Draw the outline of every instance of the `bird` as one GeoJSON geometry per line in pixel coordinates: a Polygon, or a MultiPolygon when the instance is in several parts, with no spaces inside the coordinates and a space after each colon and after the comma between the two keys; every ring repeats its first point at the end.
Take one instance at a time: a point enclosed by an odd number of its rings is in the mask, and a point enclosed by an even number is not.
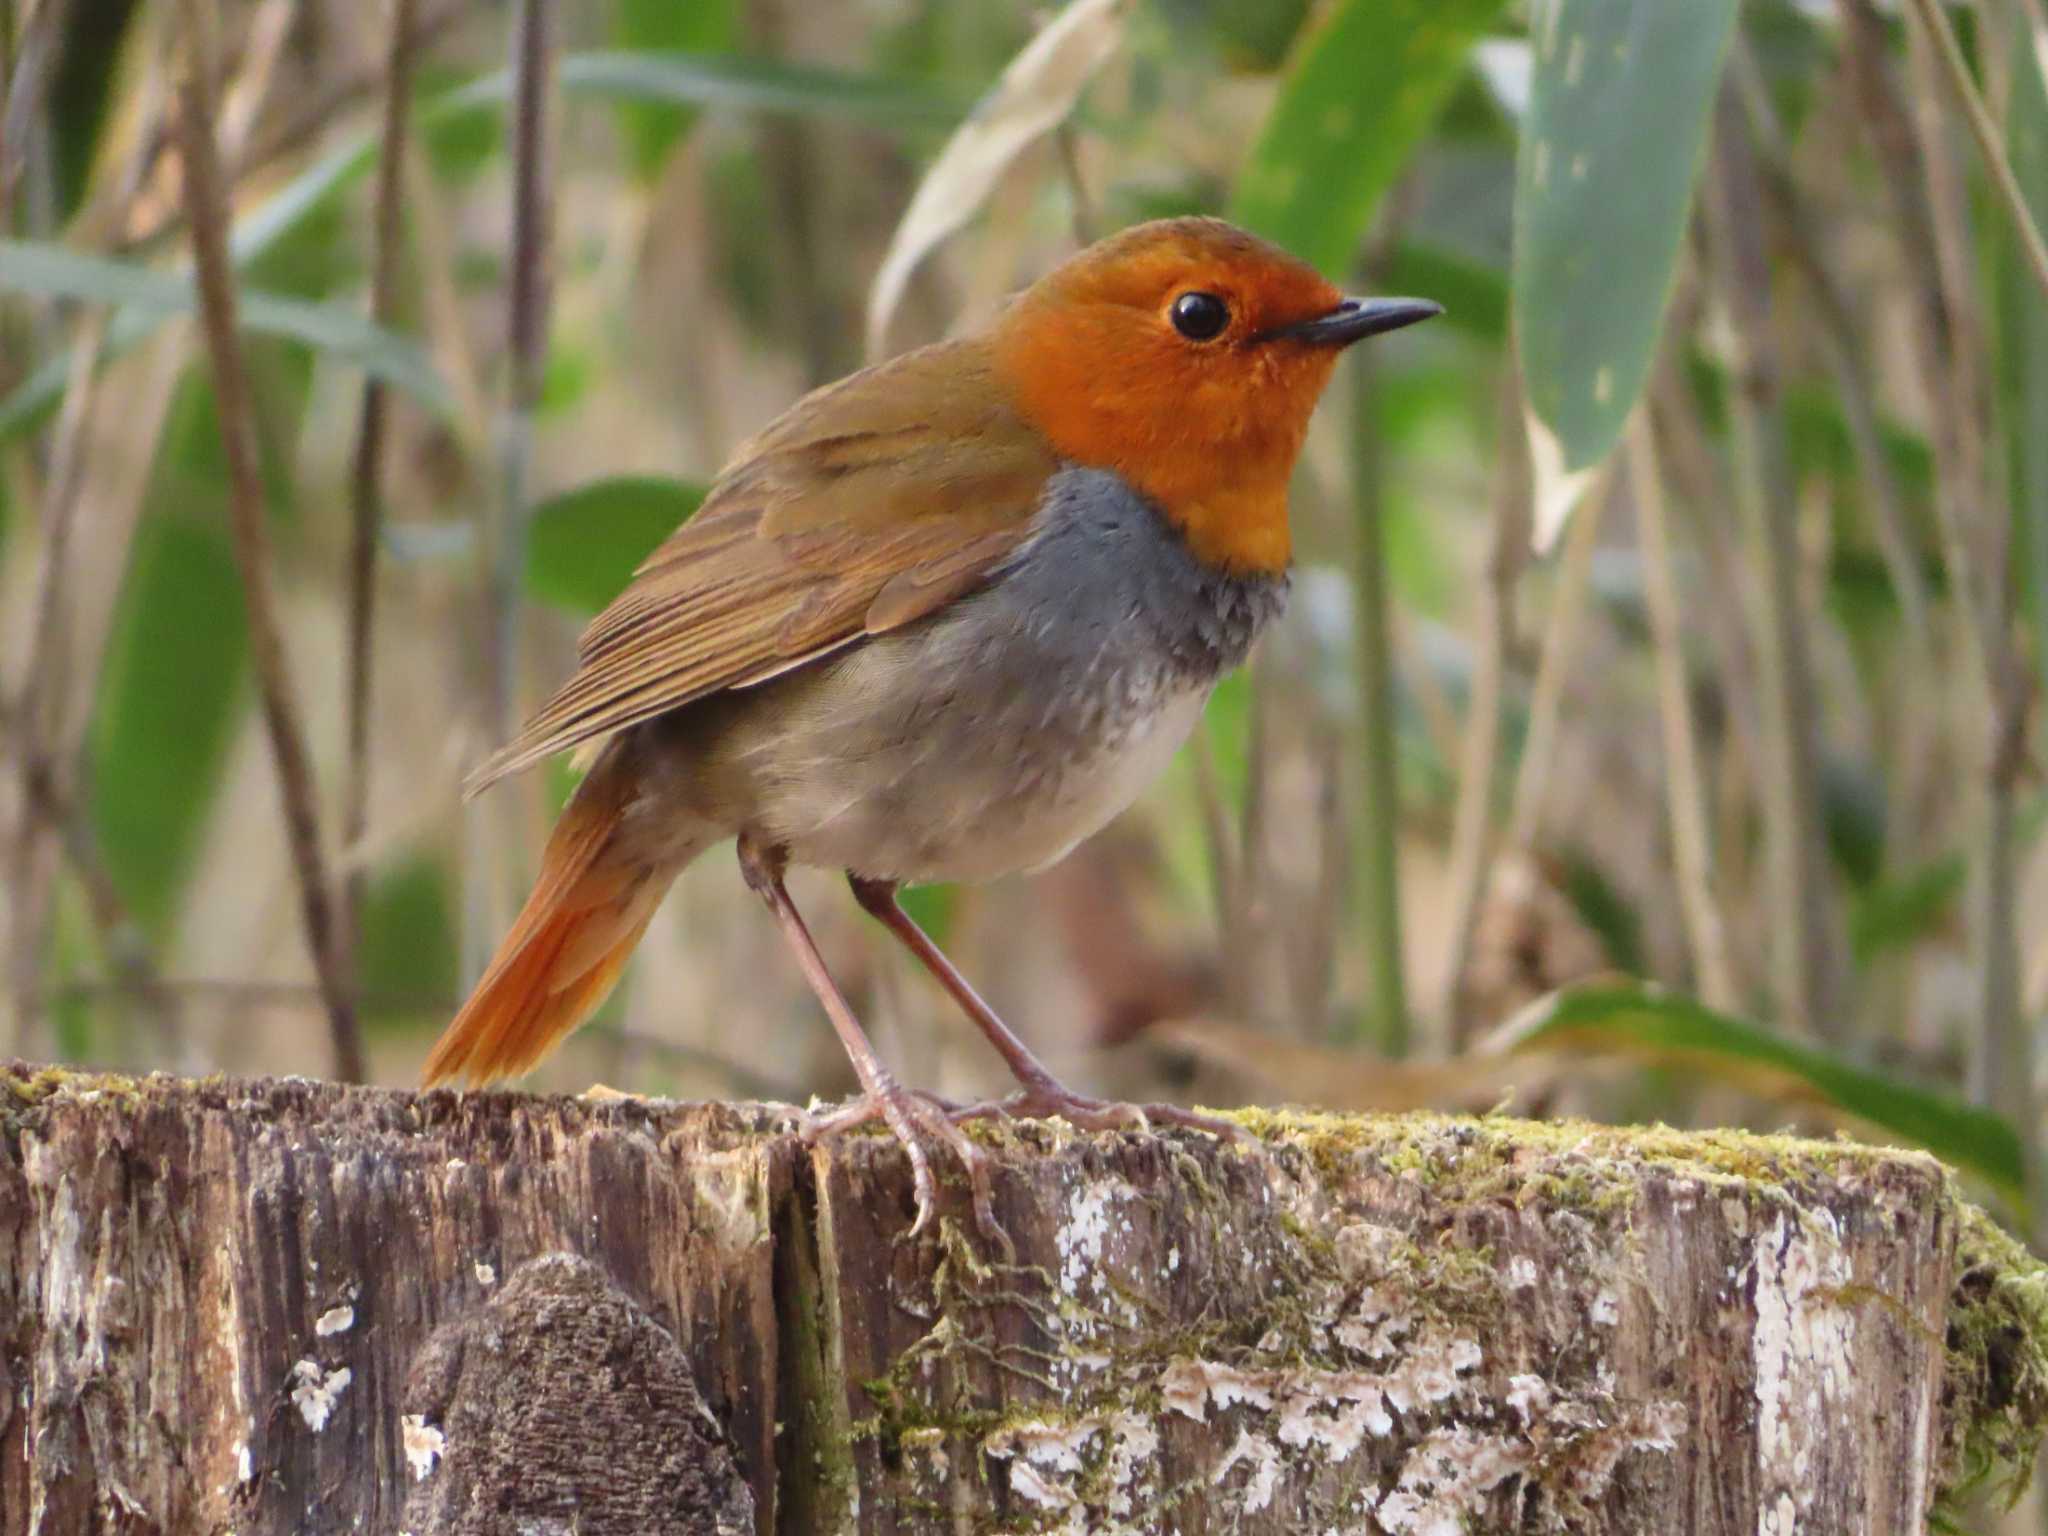
{"type": "Polygon", "coordinates": [[[904,883],[987,880],[1052,864],[1123,811],[1185,741],[1211,692],[1284,608],[1291,564],[1288,486],[1314,410],[1346,346],[1442,313],[1427,299],[1347,297],[1312,266],[1220,218],[1180,217],[1138,224],[1088,245],[1006,302],[982,331],[909,351],[809,393],[737,450],[694,515],[653,551],[580,637],[577,668],[531,720],[467,779],[466,795],[572,748],[590,764],[549,837],[533,891],[425,1065],[426,1087],[462,1077],[476,1086],[525,1073],[608,996],[676,874],[711,846],[734,839],[743,881],[766,906],[850,1058],[862,1092],[842,1109],[806,1117],[814,1138],[880,1120],[903,1146],[913,1174],[916,1232],[936,1208],[928,1142],[949,1148],[967,1172],[977,1219],[992,1228],[988,1165],[960,1125],[974,1115],[1057,1116],[1086,1129],[1160,1121],[1227,1133],[1228,1122],[1178,1107],[1113,1105],[1069,1090],[1038,1060],[908,915],[897,898],[904,883]],[[1020,1086],[1008,1099],[963,1107],[906,1087],[871,1046],[784,886],[790,864],[845,872],[854,898],[928,969],[1003,1059],[1020,1086]]]}

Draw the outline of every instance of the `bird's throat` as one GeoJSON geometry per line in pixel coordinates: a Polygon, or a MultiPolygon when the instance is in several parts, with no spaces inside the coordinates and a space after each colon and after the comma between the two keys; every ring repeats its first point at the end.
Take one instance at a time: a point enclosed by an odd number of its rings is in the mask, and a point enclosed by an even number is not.
{"type": "Polygon", "coordinates": [[[1156,486],[1135,482],[1181,533],[1195,557],[1212,570],[1235,576],[1278,576],[1287,570],[1291,560],[1291,535],[1285,477],[1276,482],[1211,485],[1198,489],[1186,486],[1156,486]]]}

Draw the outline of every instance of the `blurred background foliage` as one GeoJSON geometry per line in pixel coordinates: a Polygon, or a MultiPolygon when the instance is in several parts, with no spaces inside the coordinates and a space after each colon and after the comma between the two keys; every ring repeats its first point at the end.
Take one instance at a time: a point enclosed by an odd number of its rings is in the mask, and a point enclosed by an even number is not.
{"type": "MultiPolygon", "coordinates": [[[[1041,11],[992,0],[612,0],[588,6],[289,0],[7,0],[0,23],[0,897],[7,941],[0,1049],[116,1067],[330,1072],[405,1083],[523,890],[567,763],[462,808],[460,776],[569,667],[577,627],[696,503],[730,450],[800,393],[883,353],[966,329],[1083,240],[1147,216],[1221,212],[1279,239],[1351,286],[1438,298],[1447,318],[1349,360],[1315,425],[1295,495],[1300,564],[1291,614],[1159,788],[1112,830],[1039,879],[917,894],[918,910],[1013,1019],[1085,1083],[1117,1093],[1849,1129],[1938,1151],[2023,1230],[2035,1222],[2048,895],[2035,686],[2048,645],[2048,22],[2041,0],[1081,0],[1041,11]],[[195,312],[192,180],[178,103],[207,61],[241,330],[211,337],[195,312]],[[287,835],[251,605],[274,612],[319,835],[310,852],[287,835]],[[262,591],[238,553],[230,456],[238,432],[256,447],[262,591]],[[250,380],[248,419],[223,419],[213,381],[227,339],[250,380]],[[308,880],[334,910],[307,926],[308,880]]],[[[770,928],[716,856],[685,877],[617,997],[540,1080],[692,1095],[836,1095],[853,1084],[770,928]]],[[[890,1053],[943,1093],[1001,1086],[969,1034],[820,875],[797,892],[890,1053]]]]}

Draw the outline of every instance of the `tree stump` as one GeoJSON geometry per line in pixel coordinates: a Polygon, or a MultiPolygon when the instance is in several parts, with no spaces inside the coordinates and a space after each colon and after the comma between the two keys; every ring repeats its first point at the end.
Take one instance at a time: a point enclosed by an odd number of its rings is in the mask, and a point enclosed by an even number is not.
{"type": "Polygon", "coordinates": [[[811,1149],[785,1107],[386,1092],[298,1081],[123,1079],[0,1067],[0,1533],[547,1533],[1300,1532],[1914,1532],[1954,1481],[1996,1455],[2029,1456],[2048,1406],[2042,1275],[1921,1155],[1790,1139],[1419,1116],[1355,1119],[1247,1112],[1244,1147],[1185,1132],[1078,1135],[1059,1123],[987,1128],[1009,1251],[975,1231],[956,1187],[936,1228],[911,1240],[907,1167],[891,1142],[863,1134],[811,1149]]]}

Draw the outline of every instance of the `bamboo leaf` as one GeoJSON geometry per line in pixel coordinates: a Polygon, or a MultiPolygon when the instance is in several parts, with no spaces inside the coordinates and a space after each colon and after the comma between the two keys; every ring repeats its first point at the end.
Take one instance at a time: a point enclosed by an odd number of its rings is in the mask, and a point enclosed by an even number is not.
{"type": "MultiPolygon", "coordinates": [[[[244,329],[299,342],[325,355],[361,368],[409,394],[440,416],[450,410],[448,389],[422,348],[411,340],[376,325],[352,309],[246,290],[240,294],[240,318],[244,329]]],[[[117,306],[131,313],[158,318],[191,311],[197,302],[190,277],[40,242],[0,240],[0,286],[40,296],[117,306]]]]}
{"type": "MultiPolygon", "coordinates": [[[[960,105],[916,84],[718,55],[612,53],[569,54],[560,61],[557,77],[562,90],[607,100],[857,117],[891,126],[950,121],[960,116],[960,105]]],[[[377,135],[366,131],[344,139],[259,206],[237,220],[230,236],[230,254],[238,269],[255,261],[366,172],[376,160],[377,135]]],[[[0,443],[37,424],[59,400],[70,368],[67,353],[48,358],[0,402],[0,443]]],[[[509,78],[501,72],[452,89],[424,104],[417,120],[424,136],[452,130],[465,120],[496,111],[509,95],[509,78]]],[[[101,351],[109,361],[146,339],[164,319],[166,311],[124,309],[111,322],[101,351]]]]}
{"type": "Polygon", "coordinates": [[[1294,61],[1241,176],[1232,206],[1234,218],[1333,275],[1348,270],[1375,211],[1465,70],[1474,45],[1502,8],[1498,0],[1346,0],[1322,25],[1297,42],[1294,61]]]}
{"type": "Polygon", "coordinates": [[[247,645],[241,585],[225,529],[187,516],[161,514],[145,517],[137,530],[97,698],[90,741],[89,817],[107,869],[141,925],[155,937],[164,938],[176,911],[176,898],[193,862],[244,698],[247,645]]]}
{"type": "MultiPolygon", "coordinates": [[[[1954,910],[1968,886],[1968,865],[1961,851],[1950,851],[1895,876],[1870,883],[1852,894],[1850,908],[1850,934],[1852,950],[1860,964],[1889,951],[1908,947],[1954,921],[1954,910]]],[[[2036,799],[2018,815],[2013,833],[2023,848],[2030,848],[2048,822],[2048,799],[2036,799]]]]}
{"type": "Polygon", "coordinates": [[[1991,1184],[2018,1209],[2025,1205],[2024,1156],[2018,1131],[2000,1116],[1955,1097],[1874,1072],[1708,1008],[1690,998],[1633,983],[1591,985],[1552,994],[1503,1027],[1490,1045],[1515,1051],[1617,1052],[1651,1064],[1711,1074],[1772,1098],[1823,1104],[1873,1129],[1918,1146],[1991,1184]]]}
{"type": "Polygon", "coordinates": [[[1507,335],[1509,298],[1506,275],[1500,270],[1437,246],[1408,241],[1394,249],[1382,278],[1389,292],[1424,294],[1445,306],[1441,324],[1497,346],[1507,335]]]}
{"type": "MultiPolygon", "coordinates": [[[[680,6],[672,0],[618,0],[613,26],[614,36],[624,52],[672,50],[719,55],[731,51],[738,37],[738,9],[735,0],[700,0],[680,6]]],[[[620,100],[615,109],[633,172],[643,181],[651,181],[698,117],[698,107],[629,100],[620,100]]]]}
{"type": "Polygon", "coordinates": [[[527,584],[531,595],[583,615],[596,612],[618,594],[646,555],[695,512],[707,492],[704,486],[658,477],[619,477],[580,487],[540,504],[533,512],[528,541],[527,584]]]}
{"type": "MultiPolygon", "coordinates": [[[[557,79],[564,94],[678,107],[720,108],[861,119],[892,127],[956,121],[961,114],[961,104],[915,82],[815,68],[772,59],[713,53],[593,51],[566,55],[560,60],[557,79]]],[[[456,112],[506,102],[511,94],[510,75],[501,71],[456,89],[436,105],[436,112],[456,112]]]]}
{"type": "Polygon", "coordinates": [[[68,217],[83,200],[94,164],[100,158],[117,91],[135,64],[134,55],[149,41],[137,35],[133,23],[143,8],[137,0],[73,0],[71,12],[63,18],[57,57],[50,72],[48,122],[54,190],[59,216],[68,217]]]}
{"type": "Polygon", "coordinates": [[[460,984],[454,905],[448,871],[425,850],[410,852],[377,874],[370,884],[363,906],[361,934],[357,951],[357,982],[364,996],[365,1024],[373,1027],[395,1027],[431,1021],[437,1026],[447,1018],[440,1000],[456,995],[460,984]]]}
{"type": "Polygon", "coordinates": [[[1229,69],[1263,73],[1279,69],[1310,11],[1308,0],[1161,0],[1159,10],[1177,30],[1211,42],[1229,69]]]}
{"type": "Polygon", "coordinates": [[[1529,408],[1538,547],[1549,547],[1595,470],[1613,448],[1642,388],[1662,325],[1736,7],[1734,0],[1536,0],[1531,12],[1534,59],[1530,101],[1518,157],[1514,216],[1513,315],[1529,408]]]}
{"type": "Polygon", "coordinates": [[[914,270],[927,254],[974,215],[1002,173],[1024,149],[1060,124],[1070,113],[1089,82],[1119,47],[1132,0],[1073,0],[1020,51],[928,171],[898,225],[870,290],[866,344],[870,358],[884,355],[887,329],[914,270]]]}

